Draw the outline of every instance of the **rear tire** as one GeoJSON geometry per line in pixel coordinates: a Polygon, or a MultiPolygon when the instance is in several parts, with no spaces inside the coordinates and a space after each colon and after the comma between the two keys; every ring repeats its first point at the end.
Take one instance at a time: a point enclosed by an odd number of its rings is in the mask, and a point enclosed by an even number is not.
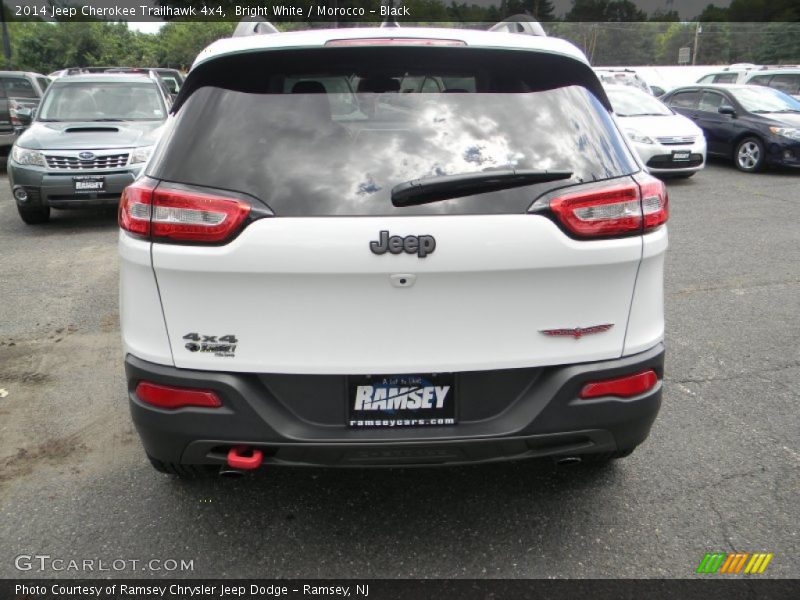
{"type": "Polygon", "coordinates": [[[31,225],[43,224],[48,222],[50,217],[50,206],[23,206],[17,205],[18,211],[21,218],[26,224],[31,225]]]}
{"type": "Polygon", "coordinates": [[[738,143],[734,152],[734,162],[737,168],[744,172],[755,172],[759,171],[763,168],[765,160],[765,151],[764,144],[757,137],[746,137],[738,143]]]}
{"type": "Polygon", "coordinates": [[[172,475],[182,479],[206,479],[212,477],[214,471],[213,467],[206,465],[190,465],[164,462],[149,456],[147,457],[155,470],[161,473],[172,475]]]}

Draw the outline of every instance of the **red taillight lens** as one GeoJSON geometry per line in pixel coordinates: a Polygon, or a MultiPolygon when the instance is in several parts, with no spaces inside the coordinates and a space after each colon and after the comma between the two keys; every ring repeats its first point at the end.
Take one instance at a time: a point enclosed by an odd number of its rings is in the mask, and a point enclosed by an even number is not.
{"type": "Polygon", "coordinates": [[[212,391],[190,388],[181,388],[140,381],[136,388],[136,395],[143,402],[159,408],[170,409],[176,409],[186,407],[196,407],[217,408],[223,405],[216,393],[212,391]]]}
{"type": "Polygon", "coordinates": [[[642,201],[642,208],[645,232],[656,228],[665,223],[668,219],[668,196],[665,184],[660,180],[648,174],[641,173],[634,176],[640,186],[642,201]]]}
{"type": "Polygon", "coordinates": [[[460,46],[466,46],[466,42],[459,40],[424,38],[353,38],[351,39],[344,39],[330,40],[324,44],[328,47],[355,46],[460,46]]]}
{"type": "Polygon", "coordinates": [[[666,189],[663,182],[647,174],[636,174],[635,181],[619,182],[603,185],[592,184],[590,187],[562,194],[550,200],[549,205],[560,221],[572,233],[581,237],[606,237],[646,232],[659,226],[668,220],[668,203],[666,189]]]}
{"type": "Polygon", "coordinates": [[[251,206],[243,201],[195,192],[166,188],[154,188],[146,183],[139,183],[129,186],[123,193],[119,211],[119,223],[121,228],[134,234],[150,237],[154,240],[188,241],[202,243],[218,243],[229,239],[238,229],[250,213],[251,206]]]}
{"type": "Polygon", "coordinates": [[[150,236],[150,223],[154,188],[142,183],[135,183],[124,189],[119,206],[118,217],[119,224],[122,229],[136,235],[145,236],[150,236]]]}
{"type": "Polygon", "coordinates": [[[638,232],[641,228],[642,220],[639,187],[636,183],[630,182],[568,193],[550,200],[550,208],[569,231],[583,237],[595,237],[619,235],[638,232]]]}
{"type": "Polygon", "coordinates": [[[652,370],[648,370],[634,375],[586,384],[582,389],[579,395],[580,398],[586,399],[605,396],[630,397],[638,395],[650,390],[657,384],[658,380],[656,373],[652,370]]]}
{"type": "Polygon", "coordinates": [[[13,100],[9,100],[8,105],[8,111],[12,125],[17,126],[21,126],[22,122],[18,116],[18,111],[20,106],[17,102],[13,100]]]}

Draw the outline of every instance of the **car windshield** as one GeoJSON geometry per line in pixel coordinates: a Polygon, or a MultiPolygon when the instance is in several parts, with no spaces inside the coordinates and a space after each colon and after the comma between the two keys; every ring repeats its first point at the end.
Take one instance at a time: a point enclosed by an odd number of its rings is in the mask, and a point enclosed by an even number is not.
{"type": "Polygon", "coordinates": [[[609,99],[616,114],[621,117],[649,115],[658,116],[668,116],[673,114],[671,110],[660,101],[652,96],[633,88],[627,88],[615,89],[607,88],[606,91],[609,99]]]}
{"type": "Polygon", "coordinates": [[[739,103],[749,112],[762,113],[789,112],[800,112],[800,103],[782,92],[769,88],[753,86],[752,87],[731,89],[730,92],[739,103]]]}
{"type": "Polygon", "coordinates": [[[47,121],[66,121],[163,120],[166,114],[164,106],[155,85],[151,81],[135,82],[100,82],[78,81],[60,81],[53,84],[43,103],[38,120],[47,121]]]}

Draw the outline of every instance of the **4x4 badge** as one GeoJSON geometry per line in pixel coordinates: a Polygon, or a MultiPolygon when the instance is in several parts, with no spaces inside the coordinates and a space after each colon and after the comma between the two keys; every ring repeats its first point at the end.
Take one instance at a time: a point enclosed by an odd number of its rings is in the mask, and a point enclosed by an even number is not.
{"type": "Polygon", "coordinates": [[[417,236],[411,235],[403,237],[399,236],[389,236],[387,229],[380,232],[378,240],[369,242],[369,245],[372,252],[377,255],[385,254],[387,251],[393,254],[399,254],[402,252],[412,254],[416,253],[419,258],[424,258],[429,254],[433,253],[436,247],[436,242],[434,237],[430,235],[425,235],[417,236]]]}
{"type": "Polygon", "coordinates": [[[605,324],[595,325],[583,328],[580,327],[576,328],[552,329],[540,330],[540,333],[550,336],[555,336],[572,337],[578,339],[585,335],[605,332],[612,328],[614,324],[609,323],[605,324]]]}

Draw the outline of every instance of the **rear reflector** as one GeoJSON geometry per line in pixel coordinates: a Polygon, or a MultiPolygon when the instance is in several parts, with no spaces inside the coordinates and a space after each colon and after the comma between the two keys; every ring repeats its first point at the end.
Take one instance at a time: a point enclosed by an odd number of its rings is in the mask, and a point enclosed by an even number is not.
{"type": "Polygon", "coordinates": [[[668,217],[668,203],[666,189],[663,182],[647,174],[637,174],[633,179],[621,183],[618,181],[604,185],[594,184],[576,191],[569,191],[550,200],[549,205],[562,224],[572,233],[581,237],[604,237],[636,234],[649,231],[665,223],[668,217]]]}
{"type": "Polygon", "coordinates": [[[658,381],[656,374],[652,369],[644,372],[629,376],[586,384],[580,392],[579,397],[585,399],[606,396],[614,396],[626,398],[642,394],[654,388],[658,381]]]}
{"type": "Polygon", "coordinates": [[[236,233],[251,211],[251,206],[244,201],[189,191],[158,187],[154,188],[147,183],[139,182],[127,187],[123,192],[119,210],[119,223],[121,228],[133,234],[151,238],[155,241],[163,240],[184,241],[203,243],[218,243],[226,241],[236,233]]]}
{"type": "Polygon", "coordinates": [[[189,388],[181,388],[140,381],[136,388],[136,395],[143,402],[156,407],[167,409],[176,409],[186,407],[197,407],[218,408],[223,404],[214,391],[189,388]]]}
{"type": "Polygon", "coordinates": [[[351,39],[346,39],[330,40],[324,45],[328,47],[355,46],[454,46],[466,46],[466,42],[459,40],[442,39],[420,38],[355,38],[351,39]]]}

